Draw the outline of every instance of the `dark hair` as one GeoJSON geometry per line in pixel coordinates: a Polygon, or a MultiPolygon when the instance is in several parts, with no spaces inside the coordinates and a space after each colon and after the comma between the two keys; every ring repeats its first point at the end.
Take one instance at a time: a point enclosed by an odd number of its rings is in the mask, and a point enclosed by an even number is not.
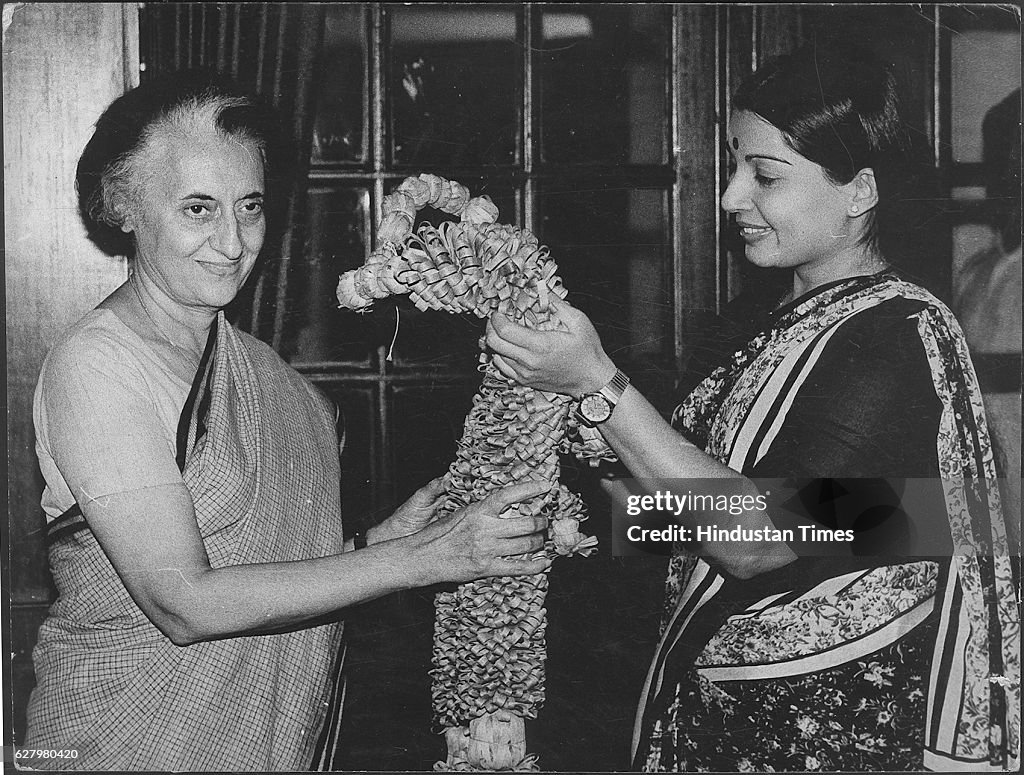
{"type": "Polygon", "coordinates": [[[143,182],[136,164],[139,155],[156,128],[163,126],[184,126],[208,113],[215,128],[226,136],[247,140],[255,144],[262,154],[268,199],[275,187],[271,181],[278,172],[282,137],[274,110],[261,98],[244,92],[230,79],[210,70],[188,70],[154,77],[116,99],[101,115],[78,163],[76,179],[79,209],[90,238],[103,250],[112,255],[134,255],[134,238],[120,230],[127,216],[139,200],[138,188],[143,182]]]}
{"type": "Polygon", "coordinates": [[[874,250],[881,250],[878,232],[893,194],[893,183],[901,174],[898,163],[909,147],[907,132],[899,115],[895,79],[890,67],[867,49],[846,40],[815,40],[790,53],[769,61],[741,84],[733,98],[733,109],[753,112],[779,129],[786,141],[797,153],[822,167],[828,177],[836,184],[848,184],[861,169],[870,168],[874,171],[879,193],[879,203],[866,217],[870,219],[862,242],[874,250]]]}

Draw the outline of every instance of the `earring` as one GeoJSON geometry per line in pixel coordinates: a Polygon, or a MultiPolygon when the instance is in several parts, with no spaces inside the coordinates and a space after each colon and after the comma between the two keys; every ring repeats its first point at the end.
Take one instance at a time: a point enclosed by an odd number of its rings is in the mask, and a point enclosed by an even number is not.
{"type": "Polygon", "coordinates": [[[851,205],[851,212],[855,213],[859,212],[859,206],[855,205],[851,205]]]}

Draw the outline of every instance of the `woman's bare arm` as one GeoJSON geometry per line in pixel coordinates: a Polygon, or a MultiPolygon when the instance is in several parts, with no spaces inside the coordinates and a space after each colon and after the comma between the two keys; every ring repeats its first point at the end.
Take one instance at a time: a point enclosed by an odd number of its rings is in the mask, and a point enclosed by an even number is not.
{"type": "Polygon", "coordinates": [[[41,448],[47,450],[99,542],[137,604],[168,637],[181,644],[236,635],[267,632],[312,621],[350,605],[401,589],[447,581],[463,581],[483,576],[534,573],[544,569],[546,560],[516,562],[502,558],[538,550],[545,521],[534,517],[499,519],[495,516],[508,504],[546,491],[550,484],[537,482],[512,487],[443,520],[434,520],[443,490],[439,479],[424,486],[388,519],[367,533],[372,545],[355,552],[339,546],[339,555],[299,561],[211,569],[189,493],[181,478],[147,380],[134,359],[125,355],[123,342],[102,333],[55,346],[42,373],[37,419],[41,448]]]}
{"type": "Polygon", "coordinates": [[[461,582],[492,575],[524,575],[543,571],[548,560],[513,560],[506,557],[535,552],[544,545],[540,532],[547,525],[544,517],[496,517],[510,504],[547,492],[548,482],[530,482],[510,486],[413,534],[338,555],[299,561],[211,568],[195,519],[191,497],[184,485],[164,485],[97,498],[82,506],[87,522],[134,600],[160,630],[179,646],[218,638],[272,631],[310,621],[344,608],[392,592],[446,581],[461,582]]]}
{"type": "MultiPolygon", "coordinates": [[[[606,384],[615,372],[615,366],[604,351],[591,323],[583,313],[564,302],[553,303],[562,328],[556,331],[538,332],[519,325],[500,315],[493,315],[487,327],[487,344],[494,353],[496,366],[507,376],[531,387],[578,397],[583,393],[596,391],[606,384]]],[[[610,419],[598,426],[606,440],[633,476],[653,483],[671,480],[716,480],[732,494],[757,496],[759,492],[752,482],[691,444],[671,427],[639,391],[631,386],[626,388],[610,419]]],[[[705,544],[701,550],[732,574],[745,579],[781,567],[797,557],[785,542],[758,541],[705,544]]],[[[767,513],[760,511],[744,511],[741,515],[705,514],[696,511],[690,515],[693,525],[713,523],[724,529],[736,526],[753,529],[774,527],[767,513]]]]}

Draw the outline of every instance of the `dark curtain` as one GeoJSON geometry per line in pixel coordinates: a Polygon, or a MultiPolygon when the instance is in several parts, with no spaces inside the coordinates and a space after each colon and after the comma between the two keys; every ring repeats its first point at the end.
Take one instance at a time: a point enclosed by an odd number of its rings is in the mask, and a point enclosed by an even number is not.
{"type": "Polygon", "coordinates": [[[140,55],[145,67],[141,79],[165,72],[196,67],[214,68],[234,78],[242,87],[263,95],[276,107],[284,122],[287,165],[274,196],[280,197],[279,218],[269,224],[266,242],[253,277],[228,312],[233,322],[280,350],[288,296],[288,284],[294,259],[300,257],[304,238],[308,176],[319,61],[324,27],[324,5],[306,3],[147,3],[142,10],[140,24],[140,55]]]}

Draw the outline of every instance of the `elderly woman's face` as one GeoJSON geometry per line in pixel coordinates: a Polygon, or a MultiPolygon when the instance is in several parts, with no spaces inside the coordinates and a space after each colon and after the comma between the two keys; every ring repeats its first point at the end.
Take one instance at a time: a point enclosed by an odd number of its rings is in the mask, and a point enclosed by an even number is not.
{"type": "Polygon", "coordinates": [[[135,233],[137,269],[147,274],[173,300],[184,307],[217,311],[233,300],[251,272],[263,241],[266,229],[263,208],[264,177],[262,159],[254,143],[220,135],[213,128],[190,135],[164,129],[158,130],[147,144],[138,163],[145,181],[142,198],[125,228],[135,233]]]}

